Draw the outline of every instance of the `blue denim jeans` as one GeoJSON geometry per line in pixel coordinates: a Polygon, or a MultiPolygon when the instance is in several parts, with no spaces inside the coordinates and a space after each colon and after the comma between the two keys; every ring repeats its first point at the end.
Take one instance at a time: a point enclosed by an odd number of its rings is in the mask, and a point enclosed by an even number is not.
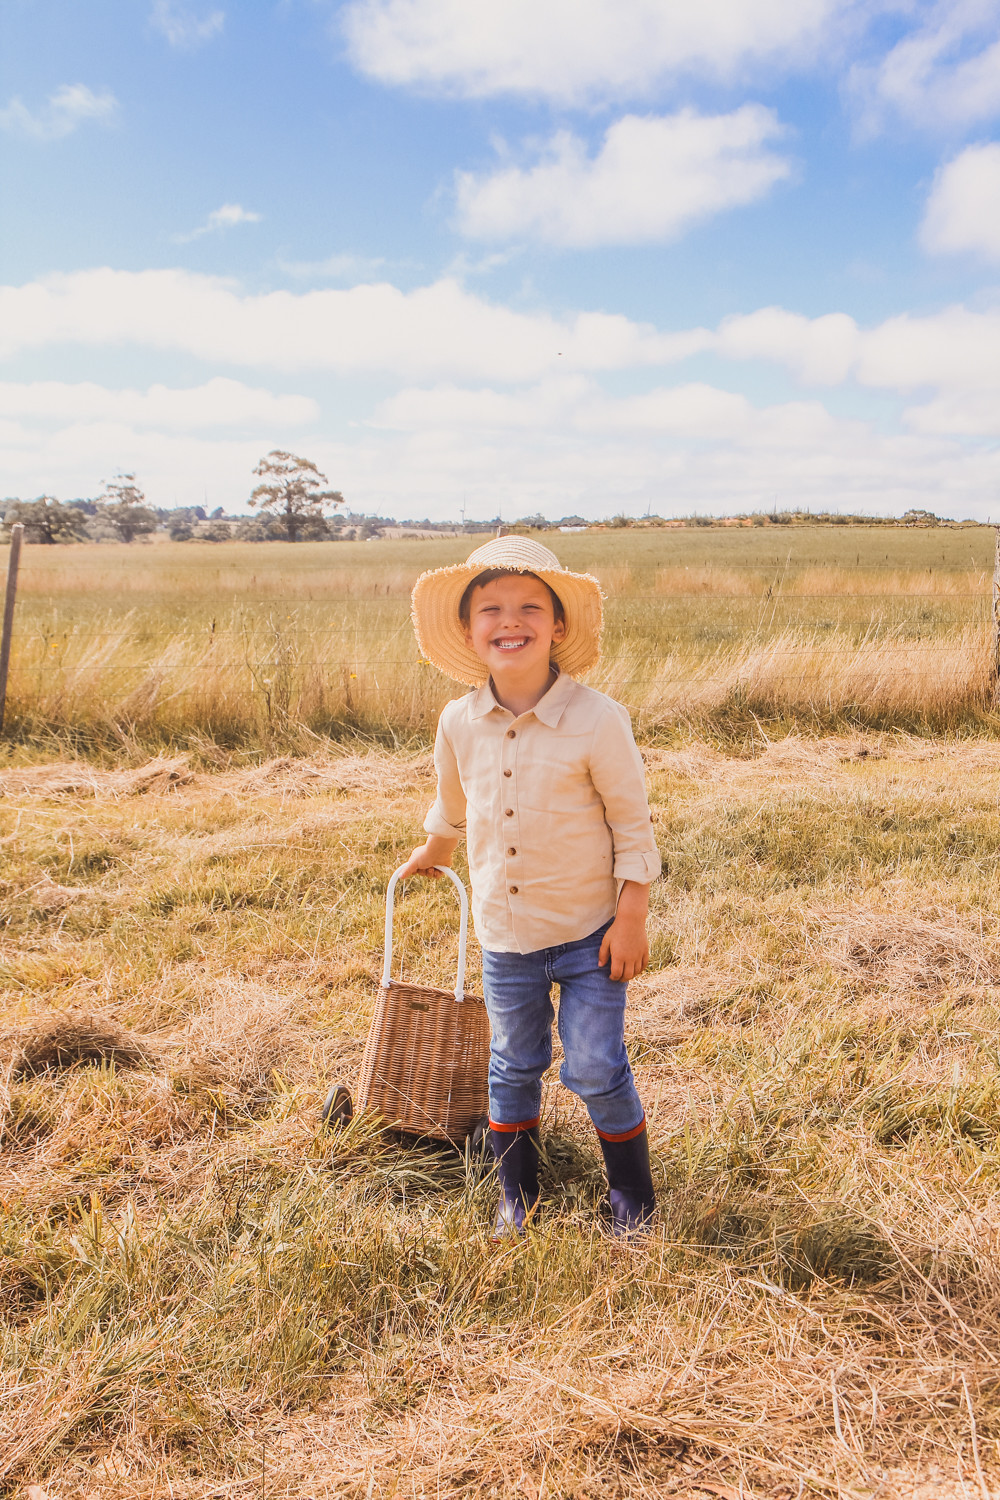
{"type": "Polygon", "coordinates": [[[598,967],[599,947],[610,922],[584,939],[525,954],[483,951],[484,996],[492,1030],[489,1076],[489,1105],[491,1124],[500,1130],[537,1124],[541,1105],[541,1078],[552,1062],[553,983],[559,985],[558,1033],[566,1056],[559,1075],[563,1084],[582,1098],[598,1133],[614,1138],[633,1134],[645,1119],[624,1044],[624,1019],[627,985],[610,979],[610,965],[598,967]]]}

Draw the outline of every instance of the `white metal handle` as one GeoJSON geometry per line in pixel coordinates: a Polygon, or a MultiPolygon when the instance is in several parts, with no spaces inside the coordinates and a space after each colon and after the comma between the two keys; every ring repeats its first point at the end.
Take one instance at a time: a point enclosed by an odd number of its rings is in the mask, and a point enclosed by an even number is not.
{"type": "MultiPolygon", "coordinates": [[[[457,980],[454,993],[456,1001],[460,1002],[464,999],[465,987],[468,917],[468,902],[464,884],[450,867],[434,866],[451,879],[458,893],[460,904],[460,920],[457,980]]],[[[399,867],[392,875],[387,886],[384,949],[384,959],[382,981],[383,988],[389,987],[393,949],[393,919],[395,890],[403,867],[399,867]]]]}

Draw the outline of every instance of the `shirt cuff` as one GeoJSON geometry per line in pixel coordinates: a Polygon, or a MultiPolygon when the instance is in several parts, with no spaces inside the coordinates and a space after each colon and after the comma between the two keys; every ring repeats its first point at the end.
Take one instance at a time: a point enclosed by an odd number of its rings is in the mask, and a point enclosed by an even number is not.
{"type": "Polygon", "coordinates": [[[424,831],[430,834],[448,838],[461,839],[465,834],[465,823],[455,826],[449,823],[435,804],[430,810],[423,824],[424,831]]]}
{"type": "Polygon", "coordinates": [[[619,880],[629,880],[644,884],[652,883],[661,872],[661,859],[657,850],[645,852],[641,851],[623,853],[616,856],[614,866],[614,879],[619,880]]]}

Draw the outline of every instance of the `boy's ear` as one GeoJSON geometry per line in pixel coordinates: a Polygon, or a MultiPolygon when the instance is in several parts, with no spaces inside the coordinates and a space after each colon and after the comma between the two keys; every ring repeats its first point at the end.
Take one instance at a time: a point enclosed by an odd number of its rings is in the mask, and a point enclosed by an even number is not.
{"type": "Polygon", "coordinates": [[[554,643],[560,643],[565,639],[566,633],[566,625],[564,619],[556,619],[554,623],[552,635],[552,639],[554,643]]]}

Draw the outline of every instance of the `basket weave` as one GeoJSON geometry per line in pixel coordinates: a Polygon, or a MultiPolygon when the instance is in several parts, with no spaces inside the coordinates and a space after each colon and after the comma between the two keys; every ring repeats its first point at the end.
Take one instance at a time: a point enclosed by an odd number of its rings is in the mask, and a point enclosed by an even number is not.
{"type": "Polygon", "coordinates": [[[455,886],[460,902],[458,973],[454,991],[397,982],[391,979],[394,894],[401,871],[393,873],[387,891],[384,962],[382,982],[363,1056],[357,1091],[358,1106],[380,1114],[388,1124],[402,1131],[461,1144],[487,1115],[490,1030],[484,1000],[464,992],[468,911],[465,888],[451,869],[441,868],[455,886]]]}
{"type": "Polygon", "coordinates": [[[396,1129],[461,1144],[488,1112],[487,1077],[490,1041],[489,1025],[483,999],[467,994],[459,1004],[451,991],[392,982],[381,988],[363,1057],[357,1091],[359,1106],[377,1112],[396,1129]]]}

